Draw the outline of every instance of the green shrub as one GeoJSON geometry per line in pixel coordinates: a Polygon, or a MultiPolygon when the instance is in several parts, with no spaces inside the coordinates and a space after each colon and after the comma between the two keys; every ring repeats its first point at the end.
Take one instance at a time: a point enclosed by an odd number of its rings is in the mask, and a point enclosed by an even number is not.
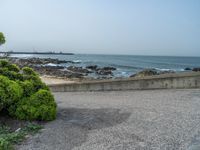
{"type": "Polygon", "coordinates": [[[0,107],[1,109],[6,108],[10,105],[17,102],[21,99],[23,92],[22,88],[20,87],[18,83],[15,82],[10,80],[6,77],[2,76],[0,76],[0,107]]]}
{"type": "Polygon", "coordinates": [[[23,76],[24,80],[24,81],[28,81],[32,83],[33,87],[34,92],[35,91],[39,91],[37,90],[42,89],[49,90],[48,86],[44,83],[42,82],[39,76],[29,75],[25,75],[23,76]]]}
{"type": "Polygon", "coordinates": [[[28,97],[32,95],[32,94],[36,92],[36,89],[35,91],[34,86],[32,82],[27,80],[23,82],[19,82],[19,83],[21,86],[23,90],[23,95],[24,97],[28,97]]]}
{"type": "Polygon", "coordinates": [[[8,65],[8,70],[13,71],[18,73],[20,70],[20,68],[15,64],[12,64],[8,65]]]}
{"type": "Polygon", "coordinates": [[[22,70],[24,75],[28,75],[37,76],[36,72],[31,68],[27,67],[26,67],[22,68],[22,70]]]}
{"type": "Polygon", "coordinates": [[[19,73],[13,71],[9,71],[8,68],[2,68],[4,69],[0,69],[0,74],[7,77],[11,80],[18,80],[23,81],[23,75],[19,73]]]}
{"type": "Polygon", "coordinates": [[[6,76],[7,77],[12,80],[23,80],[23,76],[20,72],[20,68],[15,64],[11,64],[7,61],[5,60],[0,60],[0,75],[6,76]]]}
{"type": "Polygon", "coordinates": [[[53,95],[49,92],[51,91],[43,90],[42,89],[29,97],[30,98],[25,98],[18,103],[15,115],[18,119],[27,120],[36,120],[34,119],[41,120],[54,120],[56,117],[56,103],[55,103],[53,95]]]}
{"type": "Polygon", "coordinates": [[[51,120],[55,119],[56,115],[56,104],[53,95],[51,94],[49,89],[47,85],[41,81],[41,80],[37,73],[32,69],[28,67],[24,67],[21,72],[21,70],[17,65],[11,64],[7,61],[5,60],[1,60],[0,63],[0,112],[3,108],[6,112],[8,112],[10,116],[17,117],[18,119],[29,120],[51,120]]]}
{"type": "Polygon", "coordinates": [[[6,67],[10,64],[9,63],[8,61],[3,59],[4,60],[0,60],[0,67],[3,67],[1,68],[6,67]]]}

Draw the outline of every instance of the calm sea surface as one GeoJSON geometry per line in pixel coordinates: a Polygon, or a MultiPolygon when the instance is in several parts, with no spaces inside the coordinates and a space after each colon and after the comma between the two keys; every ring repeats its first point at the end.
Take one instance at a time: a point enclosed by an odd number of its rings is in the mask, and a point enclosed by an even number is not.
{"type": "Polygon", "coordinates": [[[32,57],[47,58],[57,58],[63,60],[67,60],[76,62],[80,62],[76,64],[63,64],[61,65],[68,66],[72,65],[76,66],[80,66],[84,67],[90,65],[97,65],[101,67],[108,66],[116,67],[118,69],[114,72],[116,77],[126,77],[144,69],[151,68],[162,70],[185,71],[184,70],[184,68],[189,68],[200,67],[200,57],[181,57],[161,56],[144,56],[124,55],[91,55],[82,54],[78,54],[74,55],[11,55],[14,57],[24,57],[28,58],[32,57]]]}

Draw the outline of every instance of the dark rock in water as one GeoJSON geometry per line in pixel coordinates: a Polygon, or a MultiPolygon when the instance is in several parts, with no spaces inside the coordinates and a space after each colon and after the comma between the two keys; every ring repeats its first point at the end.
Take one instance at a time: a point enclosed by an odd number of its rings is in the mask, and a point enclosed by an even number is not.
{"type": "Polygon", "coordinates": [[[189,71],[193,69],[187,67],[188,68],[183,69],[186,71],[189,71]]]}
{"type": "Polygon", "coordinates": [[[99,75],[113,75],[112,71],[111,70],[107,70],[99,69],[99,70],[95,72],[99,75]]]}
{"type": "Polygon", "coordinates": [[[97,68],[96,70],[96,74],[100,75],[104,75],[105,76],[109,75],[113,76],[113,72],[111,72],[117,69],[113,67],[104,67],[102,68],[97,68]]]}
{"type": "Polygon", "coordinates": [[[53,70],[64,69],[66,67],[60,66],[36,66],[32,67],[36,70],[37,69],[46,69],[53,70]]]}
{"type": "Polygon", "coordinates": [[[113,67],[104,67],[100,69],[102,70],[109,71],[113,71],[117,69],[113,67]]]}
{"type": "Polygon", "coordinates": [[[81,67],[69,66],[67,69],[73,72],[84,73],[86,74],[91,73],[89,70],[81,67]]]}
{"type": "Polygon", "coordinates": [[[94,71],[97,70],[98,66],[96,65],[89,65],[91,66],[86,66],[87,69],[94,70],[94,71]]]}
{"type": "Polygon", "coordinates": [[[200,70],[200,68],[193,68],[192,71],[199,72],[200,70]]]}
{"type": "Polygon", "coordinates": [[[175,73],[175,71],[171,70],[167,71],[161,71],[157,73],[160,74],[170,74],[168,73],[172,74],[170,73],[175,73]]]}
{"type": "Polygon", "coordinates": [[[98,68],[98,66],[96,65],[90,65],[92,66],[88,66],[85,68],[92,70],[93,72],[94,70],[97,75],[101,75],[100,79],[101,78],[103,77],[101,76],[105,76],[105,79],[106,78],[110,78],[111,75],[112,76],[113,76],[113,72],[111,72],[117,69],[113,67],[108,67],[98,68]],[[108,77],[106,77],[106,76],[110,76],[108,77]]]}

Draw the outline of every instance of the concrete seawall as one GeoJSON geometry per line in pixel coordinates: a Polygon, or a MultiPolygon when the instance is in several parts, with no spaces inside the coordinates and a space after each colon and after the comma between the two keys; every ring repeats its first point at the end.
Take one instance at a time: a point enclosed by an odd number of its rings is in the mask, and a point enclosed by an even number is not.
{"type": "Polygon", "coordinates": [[[200,72],[189,72],[185,73],[167,74],[160,75],[141,78],[132,78],[116,80],[112,80],[92,81],[85,82],[66,84],[59,84],[55,85],[53,84],[49,85],[50,89],[54,92],[68,92],[89,91],[107,91],[128,90],[138,90],[159,89],[173,89],[194,88],[200,88],[200,72]]]}

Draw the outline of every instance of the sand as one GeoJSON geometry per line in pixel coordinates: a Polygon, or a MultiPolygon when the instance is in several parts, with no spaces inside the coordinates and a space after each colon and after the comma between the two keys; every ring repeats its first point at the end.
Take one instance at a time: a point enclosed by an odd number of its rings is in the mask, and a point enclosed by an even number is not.
{"type": "Polygon", "coordinates": [[[73,83],[77,82],[79,81],[74,81],[69,79],[65,79],[54,77],[44,76],[39,77],[43,80],[42,81],[48,85],[64,84],[73,83]]]}

